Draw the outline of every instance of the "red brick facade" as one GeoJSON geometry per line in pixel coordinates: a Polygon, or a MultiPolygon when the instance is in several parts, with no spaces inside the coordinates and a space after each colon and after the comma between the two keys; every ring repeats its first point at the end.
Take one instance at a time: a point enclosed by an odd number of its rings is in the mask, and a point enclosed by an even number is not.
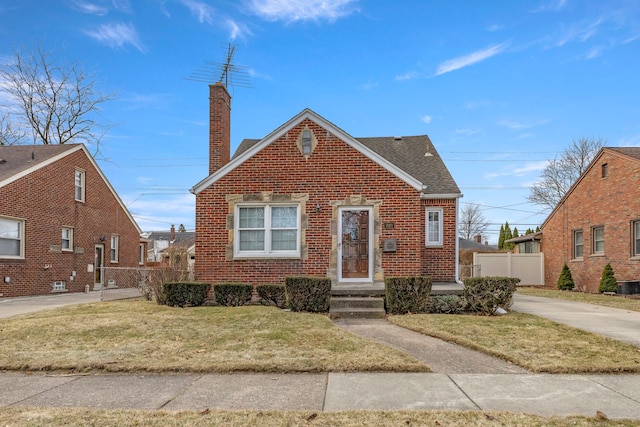
{"type": "Polygon", "coordinates": [[[24,259],[8,259],[0,257],[0,297],[11,297],[50,294],[56,281],[66,281],[66,292],[83,292],[87,284],[91,290],[94,286],[94,273],[89,270],[93,269],[96,245],[104,246],[104,266],[131,267],[139,265],[140,245],[140,230],[96,168],[85,149],[70,150],[67,155],[52,163],[44,166],[0,188],[0,217],[24,220],[24,259]],[[75,201],[75,172],[79,169],[85,172],[85,202],[75,201]],[[61,235],[63,227],[73,228],[73,250],[61,250],[61,235]],[[110,262],[111,236],[117,234],[119,241],[117,264],[110,262]]]}
{"type": "Polygon", "coordinates": [[[456,279],[456,223],[457,201],[456,197],[434,198],[421,198],[421,193],[384,167],[352,147],[318,122],[306,118],[292,125],[272,142],[206,187],[196,191],[196,253],[195,272],[197,280],[214,283],[227,282],[241,282],[255,284],[284,283],[285,277],[293,275],[326,276],[337,282],[336,257],[339,240],[337,233],[340,207],[370,208],[373,215],[374,281],[379,282],[386,276],[427,275],[435,281],[452,282],[456,279]],[[234,255],[234,207],[237,202],[264,201],[295,201],[301,208],[301,249],[299,257],[275,259],[261,258],[240,258],[234,255]],[[432,247],[425,247],[426,207],[442,207],[443,227],[443,245],[432,247]],[[301,133],[308,128],[314,136],[312,154],[305,156],[301,147],[301,133]],[[386,239],[397,239],[396,251],[384,251],[383,246],[386,239]]]}
{"type": "Polygon", "coordinates": [[[578,291],[598,292],[599,281],[606,263],[610,263],[618,280],[640,280],[640,256],[634,256],[634,245],[633,223],[640,220],[640,159],[625,155],[613,149],[604,148],[594,160],[588,169],[543,224],[542,230],[545,270],[545,286],[555,287],[563,265],[567,262],[578,291]],[[599,253],[594,253],[593,228],[604,227],[604,251],[599,253]],[[574,253],[574,237],[576,231],[583,231],[583,257],[576,257],[574,253]]]}

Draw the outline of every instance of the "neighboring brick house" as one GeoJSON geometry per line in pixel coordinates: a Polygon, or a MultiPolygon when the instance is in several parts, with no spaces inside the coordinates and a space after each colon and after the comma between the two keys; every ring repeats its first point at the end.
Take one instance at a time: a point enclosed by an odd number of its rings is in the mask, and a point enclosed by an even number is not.
{"type": "Polygon", "coordinates": [[[58,292],[82,292],[87,285],[91,289],[100,289],[104,281],[99,266],[135,267],[144,262],[145,249],[140,240],[140,229],[83,144],[54,145],[0,146],[0,298],[48,294],[58,292]]]}
{"type": "Polygon", "coordinates": [[[610,263],[618,280],[640,280],[640,147],[617,148],[605,147],[598,153],[585,171],[542,225],[542,239],[545,263],[545,285],[555,287],[563,265],[567,262],[578,290],[597,292],[601,275],[606,264],[610,263]]]}
{"type": "Polygon", "coordinates": [[[434,282],[453,282],[457,280],[457,214],[459,189],[427,136],[364,138],[355,138],[309,109],[304,110],[260,140],[244,140],[230,160],[230,97],[225,87],[219,83],[210,86],[210,175],[192,188],[196,198],[196,279],[216,283],[228,281],[256,284],[283,283],[288,275],[306,275],[330,277],[335,288],[345,285],[380,286],[386,276],[430,276],[434,282]]]}

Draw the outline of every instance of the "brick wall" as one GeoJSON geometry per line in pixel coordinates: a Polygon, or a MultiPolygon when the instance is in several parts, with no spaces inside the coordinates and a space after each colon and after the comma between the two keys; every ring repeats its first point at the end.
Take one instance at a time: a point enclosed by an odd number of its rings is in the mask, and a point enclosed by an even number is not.
{"type": "Polygon", "coordinates": [[[597,292],[601,275],[605,265],[610,262],[617,280],[640,280],[640,257],[631,257],[632,221],[640,220],[640,162],[628,158],[609,150],[605,149],[600,157],[595,160],[593,166],[559,207],[553,212],[544,225],[542,237],[543,241],[542,246],[545,258],[545,286],[556,287],[563,263],[567,262],[578,290],[597,292]],[[604,226],[604,254],[600,255],[592,254],[592,228],[596,226],[604,226]],[[583,230],[584,252],[582,259],[573,259],[573,232],[579,229],[583,230]],[[602,177],[602,164],[607,164],[607,177],[602,177]]]}
{"type": "Polygon", "coordinates": [[[381,266],[385,276],[429,274],[436,280],[453,281],[455,277],[455,200],[420,200],[419,192],[310,120],[304,120],[250,159],[196,196],[196,259],[195,270],[197,279],[217,283],[227,281],[253,283],[284,283],[284,277],[291,275],[308,275],[327,276],[332,248],[331,224],[335,214],[334,204],[353,196],[359,196],[363,199],[381,201],[379,206],[380,250],[384,239],[391,238],[397,239],[397,252],[381,252],[381,266]],[[308,222],[306,233],[307,259],[259,259],[229,260],[225,249],[229,241],[227,220],[230,210],[226,195],[259,193],[266,191],[278,195],[307,194],[305,215],[308,222]],[[425,249],[425,209],[427,205],[444,207],[444,247],[425,249]],[[299,134],[306,125],[314,132],[315,146],[312,155],[305,159],[297,144],[299,134]],[[393,223],[393,228],[385,228],[384,223],[393,223]]]}
{"type": "Polygon", "coordinates": [[[51,293],[53,281],[65,281],[68,292],[82,292],[87,284],[93,289],[93,273],[87,271],[89,265],[94,263],[95,244],[104,244],[105,266],[133,267],[139,264],[139,232],[83,151],[79,150],[12,183],[0,188],[0,215],[25,219],[25,260],[0,259],[0,293],[2,297],[10,297],[47,294],[51,293]],[[75,202],[74,195],[75,186],[74,175],[76,168],[84,169],[86,180],[86,202],[75,202]],[[50,245],[61,245],[61,229],[66,226],[74,228],[74,251],[52,251],[50,245]],[[119,263],[110,263],[109,253],[112,234],[119,234],[119,263]],[[69,280],[73,270],[76,274],[74,280],[69,280]],[[10,277],[10,284],[3,281],[5,276],[10,277]]]}

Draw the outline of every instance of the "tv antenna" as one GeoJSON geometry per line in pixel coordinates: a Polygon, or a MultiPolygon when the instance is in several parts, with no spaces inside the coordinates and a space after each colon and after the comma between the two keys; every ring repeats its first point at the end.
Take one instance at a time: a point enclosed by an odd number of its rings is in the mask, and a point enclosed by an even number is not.
{"type": "Polygon", "coordinates": [[[251,88],[250,81],[249,67],[238,66],[233,63],[233,56],[237,47],[229,42],[225,47],[225,61],[220,63],[205,61],[204,65],[194,71],[186,80],[190,80],[212,84],[213,83],[221,83],[229,90],[229,85],[236,87],[251,88]]]}

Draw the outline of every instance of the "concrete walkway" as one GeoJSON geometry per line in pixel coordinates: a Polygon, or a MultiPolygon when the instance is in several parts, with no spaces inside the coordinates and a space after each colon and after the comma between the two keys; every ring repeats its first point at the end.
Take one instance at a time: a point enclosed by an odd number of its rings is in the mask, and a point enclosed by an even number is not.
{"type": "Polygon", "coordinates": [[[516,293],[514,297],[514,303],[510,310],[519,312],[532,314],[588,331],[630,343],[640,347],[640,312],[626,310],[558,299],[523,295],[516,293]]]}
{"type": "Polygon", "coordinates": [[[31,313],[60,307],[70,305],[87,303],[92,302],[99,302],[101,297],[101,291],[92,291],[87,293],[65,293],[37,296],[29,297],[7,298],[0,298],[0,318],[5,318],[17,315],[31,313]]]}

